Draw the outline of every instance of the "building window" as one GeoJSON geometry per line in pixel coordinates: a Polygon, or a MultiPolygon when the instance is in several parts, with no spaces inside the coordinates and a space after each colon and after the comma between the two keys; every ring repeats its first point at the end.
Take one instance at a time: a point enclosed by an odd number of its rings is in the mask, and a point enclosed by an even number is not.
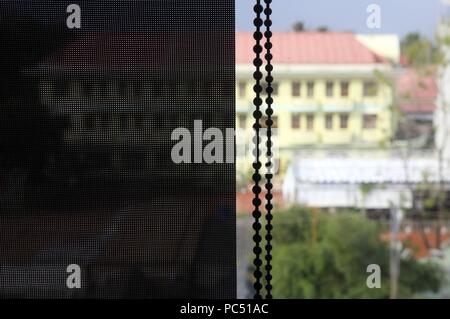
{"type": "Polygon", "coordinates": [[[85,125],[86,129],[93,129],[95,126],[95,115],[93,114],[87,114],[85,118],[85,125]]]}
{"type": "Polygon", "coordinates": [[[99,87],[100,95],[105,98],[109,96],[109,83],[106,79],[99,84],[99,87]]]}
{"type": "MultiPolygon", "coordinates": [[[[274,96],[278,95],[279,87],[278,83],[273,83],[271,84],[272,90],[272,95],[274,96]]],[[[262,92],[263,94],[267,94],[267,83],[263,84],[262,85],[262,92]]]]}
{"type": "Polygon", "coordinates": [[[241,129],[245,129],[246,127],[247,116],[244,114],[239,114],[238,117],[238,127],[241,129]]]}
{"type": "Polygon", "coordinates": [[[301,95],[301,83],[299,82],[293,82],[292,85],[292,96],[296,97],[300,97],[301,95]]]}
{"type": "Polygon", "coordinates": [[[133,84],[133,97],[136,99],[140,99],[142,95],[142,87],[140,82],[136,81],[133,84]]]}
{"type": "Polygon", "coordinates": [[[247,88],[246,82],[239,82],[238,85],[239,96],[240,98],[244,98],[246,95],[246,86],[247,88]]]}
{"type": "Polygon", "coordinates": [[[91,97],[93,93],[93,85],[91,83],[87,83],[82,86],[82,95],[87,98],[91,97]]]}
{"type": "Polygon", "coordinates": [[[375,129],[377,124],[377,115],[373,114],[364,114],[363,117],[363,129],[375,129]]]}
{"type": "Polygon", "coordinates": [[[124,98],[127,97],[128,93],[128,84],[124,81],[120,81],[117,85],[117,91],[119,96],[124,98]]]}
{"type": "Polygon", "coordinates": [[[348,114],[340,114],[340,128],[342,129],[346,129],[348,128],[348,124],[349,116],[348,114]]]}
{"type": "Polygon", "coordinates": [[[273,95],[278,95],[279,87],[278,83],[273,83],[272,85],[273,91],[273,95]]]}
{"type": "Polygon", "coordinates": [[[61,97],[65,96],[68,92],[69,88],[69,83],[66,81],[64,81],[60,80],[62,81],[57,81],[55,87],[55,94],[57,97],[61,97]]]}
{"type": "Polygon", "coordinates": [[[313,130],[314,128],[314,115],[312,114],[307,114],[306,119],[306,126],[307,130],[313,130]]]}
{"type": "MultiPolygon", "coordinates": [[[[278,128],[278,117],[276,116],[272,116],[271,118],[273,123],[272,126],[273,130],[274,129],[278,128]]],[[[268,116],[263,116],[260,120],[261,128],[267,128],[267,123],[266,125],[267,117],[268,116]]]]}
{"type": "Polygon", "coordinates": [[[330,130],[333,129],[333,114],[326,114],[325,119],[325,125],[326,129],[330,130]]]}
{"type": "Polygon", "coordinates": [[[332,97],[333,95],[334,87],[334,83],[331,81],[327,81],[326,84],[326,96],[328,97],[332,97]]]}
{"type": "Polygon", "coordinates": [[[106,114],[101,114],[98,119],[100,126],[101,129],[106,130],[108,129],[111,121],[111,119],[110,115],[106,114]]]}
{"type": "Polygon", "coordinates": [[[138,130],[140,130],[144,128],[144,119],[143,115],[138,113],[139,114],[135,114],[134,119],[134,128],[138,130]]]}
{"type": "Polygon", "coordinates": [[[121,115],[120,113],[119,119],[120,125],[120,129],[124,131],[129,129],[129,118],[127,114],[122,113],[121,115]]]}
{"type": "Polygon", "coordinates": [[[345,81],[341,82],[341,96],[344,97],[348,97],[349,95],[349,83],[348,81],[345,81]]]}
{"type": "Polygon", "coordinates": [[[310,99],[311,98],[314,96],[314,86],[315,86],[313,81],[309,81],[307,84],[307,95],[310,99]]]}
{"type": "Polygon", "coordinates": [[[378,93],[378,84],[374,81],[365,81],[363,85],[363,95],[366,97],[373,97],[377,95],[378,93]]]}
{"type": "Polygon", "coordinates": [[[291,127],[294,129],[300,129],[301,125],[300,120],[301,122],[301,118],[300,114],[292,114],[291,121],[291,127]]]}

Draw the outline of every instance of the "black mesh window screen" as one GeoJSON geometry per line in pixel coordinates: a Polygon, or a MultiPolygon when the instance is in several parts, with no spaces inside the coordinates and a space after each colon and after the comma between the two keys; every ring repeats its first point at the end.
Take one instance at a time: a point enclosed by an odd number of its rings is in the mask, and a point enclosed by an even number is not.
{"type": "Polygon", "coordinates": [[[0,0],[0,298],[94,298],[179,297],[232,298],[236,295],[234,134],[229,133],[235,123],[234,0],[64,1],[26,1],[0,0]]]}

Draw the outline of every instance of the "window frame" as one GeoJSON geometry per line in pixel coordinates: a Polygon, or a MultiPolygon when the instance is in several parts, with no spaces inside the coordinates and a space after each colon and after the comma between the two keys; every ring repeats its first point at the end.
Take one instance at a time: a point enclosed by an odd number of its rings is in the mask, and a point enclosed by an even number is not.
{"type": "Polygon", "coordinates": [[[377,128],[378,120],[378,115],[376,114],[363,114],[362,125],[363,130],[374,130],[377,128]],[[370,121],[370,119],[375,119],[372,121],[370,121]],[[368,125],[369,124],[371,125],[368,125]]]}
{"type": "Polygon", "coordinates": [[[291,92],[292,96],[296,98],[301,97],[301,91],[302,83],[299,81],[293,81],[291,87],[291,92]]]}
{"type": "Polygon", "coordinates": [[[307,82],[307,95],[306,93],[307,98],[314,98],[315,92],[315,82],[311,80],[307,82]]]}
{"type": "Polygon", "coordinates": [[[247,125],[246,126],[247,122],[247,114],[241,114],[243,113],[239,114],[238,115],[238,128],[241,129],[246,129],[247,125]],[[240,124],[244,124],[243,126],[240,124]]]}
{"type": "Polygon", "coordinates": [[[339,116],[339,128],[343,130],[345,130],[349,128],[349,123],[350,115],[347,113],[341,113],[339,116]],[[344,124],[346,125],[343,125],[344,124]]]}
{"type": "Polygon", "coordinates": [[[363,84],[363,96],[366,97],[374,97],[378,96],[379,86],[379,84],[374,80],[370,80],[368,81],[364,81],[363,84]],[[370,91],[370,88],[368,88],[369,85],[373,85],[373,92],[370,91]]]}
{"type": "Polygon", "coordinates": [[[309,113],[307,114],[306,115],[306,130],[308,131],[312,131],[314,130],[315,122],[315,114],[313,113],[309,113]]]}
{"type": "MultiPolygon", "coordinates": [[[[268,118],[268,116],[267,115],[263,115],[260,119],[259,124],[260,122],[260,127],[265,129],[267,128],[266,121],[268,118]]],[[[278,116],[276,115],[272,115],[271,117],[273,124],[271,128],[274,129],[278,129],[278,116]]]]}
{"type": "Polygon", "coordinates": [[[334,81],[328,80],[327,80],[325,84],[325,94],[327,98],[331,98],[334,97],[334,81]]]}
{"type": "Polygon", "coordinates": [[[246,95],[247,86],[247,82],[243,81],[239,81],[238,84],[238,94],[239,98],[245,98],[247,94],[246,95]]]}
{"type": "Polygon", "coordinates": [[[297,130],[301,129],[301,114],[299,113],[292,113],[291,116],[291,129],[297,130]]]}
{"type": "Polygon", "coordinates": [[[328,130],[333,130],[334,122],[333,117],[334,119],[334,114],[332,113],[326,113],[325,116],[325,129],[328,130]]]}
{"type": "Polygon", "coordinates": [[[348,81],[341,81],[340,84],[340,96],[343,97],[349,97],[350,93],[350,82],[348,81]]]}

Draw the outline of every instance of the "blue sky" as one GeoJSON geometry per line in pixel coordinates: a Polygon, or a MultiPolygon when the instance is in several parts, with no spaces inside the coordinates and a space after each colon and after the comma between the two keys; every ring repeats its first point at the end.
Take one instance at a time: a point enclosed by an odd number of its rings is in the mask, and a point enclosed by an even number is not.
{"type": "MultiPolygon", "coordinates": [[[[289,31],[295,22],[301,20],[305,22],[307,28],[313,29],[323,25],[328,26],[331,30],[342,31],[351,31],[359,33],[395,33],[402,36],[409,32],[417,31],[428,36],[433,37],[439,18],[445,14],[450,15],[450,6],[446,7],[441,4],[441,0],[273,0],[273,29],[277,31],[289,31]],[[367,16],[366,9],[368,5],[373,3],[380,5],[382,22],[381,29],[375,30],[367,28],[366,23],[367,16]]],[[[252,30],[253,10],[254,0],[236,0],[236,27],[238,31],[247,31],[252,30]]]]}

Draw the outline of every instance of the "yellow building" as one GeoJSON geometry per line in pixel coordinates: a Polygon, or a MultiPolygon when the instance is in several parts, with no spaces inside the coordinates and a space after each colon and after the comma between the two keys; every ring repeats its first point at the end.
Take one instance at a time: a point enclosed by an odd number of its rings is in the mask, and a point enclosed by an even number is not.
{"type": "MultiPolygon", "coordinates": [[[[368,48],[361,39],[350,33],[320,32],[288,32],[274,34],[273,40],[274,70],[274,115],[278,146],[281,152],[309,148],[345,148],[349,149],[360,148],[376,148],[382,145],[388,145],[395,130],[395,120],[392,112],[393,92],[389,84],[393,75],[396,49],[392,36],[385,43],[395,48],[378,48],[377,53],[368,48]],[[379,53],[384,51],[390,53],[384,56],[379,53]]],[[[252,49],[254,42],[251,33],[238,33],[236,37],[237,77],[236,90],[237,98],[236,127],[240,129],[239,134],[250,134],[253,122],[252,112],[254,108],[252,101],[254,97],[252,75],[254,71],[252,49]]],[[[378,37],[377,44],[382,45],[383,41],[378,37]]],[[[238,137],[238,142],[243,139],[238,137]]]]}

